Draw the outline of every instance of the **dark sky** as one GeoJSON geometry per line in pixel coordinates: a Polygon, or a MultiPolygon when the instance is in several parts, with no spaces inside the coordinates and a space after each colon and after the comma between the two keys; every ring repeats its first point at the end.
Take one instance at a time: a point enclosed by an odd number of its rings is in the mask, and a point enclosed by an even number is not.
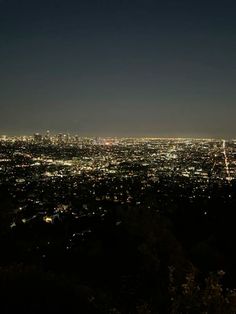
{"type": "Polygon", "coordinates": [[[235,137],[236,131],[235,119],[236,115],[236,1],[182,0],[76,0],[0,0],[0,133],[17,134],[27,134],[48,129],[57,132],[69,132],[83,135],[120,136],[162,136],[235,137]]]}

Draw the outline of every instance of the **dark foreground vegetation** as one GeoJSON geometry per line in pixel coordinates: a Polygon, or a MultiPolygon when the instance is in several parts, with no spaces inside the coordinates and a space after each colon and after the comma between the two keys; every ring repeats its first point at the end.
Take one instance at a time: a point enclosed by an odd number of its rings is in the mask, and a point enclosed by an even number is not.
{"type": "Polygon", "coordinates": [[[1,189],[1,224],[0,313],[7,313],[83,313],[135,313],[139,314],[158,313],[164,314],[195,313],[207,313],[218,314],[236,313],[236,292],[232,289],[236,286],[235,227],[235,198],[234,194],[228,202],[217,193],[207,205],[207,219],[201,213],[202,202],[175,204],[168,204],[168,208],[164,213],[151,206],[117,206],[107,211],[106,215],[92,214],[75,219],[69,211],[53,223],[47,223],[39,219],[35,219],[28,223],[20,223],[9,229],[12,218],[11,207],[6,191],[1,189]]]}

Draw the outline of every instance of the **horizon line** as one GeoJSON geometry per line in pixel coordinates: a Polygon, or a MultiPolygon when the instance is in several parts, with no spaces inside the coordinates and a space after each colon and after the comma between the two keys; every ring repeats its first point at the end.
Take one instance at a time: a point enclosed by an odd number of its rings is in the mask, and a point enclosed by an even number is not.
{"type": "MultiPolygon", "coordinates": [[[[222,137],[218,136],[212,137],[189,136],[178,136],[180,135],[172,136],[163,136],[143,135],[136,136],[132,135],[128,135],[124,136],[118,135],[112,135],[114,136],[109,135],[103,136],[105,135],[79,135],[74,133],[64,132],[52,132],[51,135],[53,137],[58,135],[59,134],[69,135],[74,136],[79,136],[79,138],[110,138],[123,139],[121,138],[128,139],[164,139],[168,140],[173,139],[182,139],[189,140],[187,139],[196,140],[236,140],[236,138],[228,137],[222,137]]],[[[1,134],[0,132],[0,138],[5,137],[21,138],[22,137],[32,137],[37,133],[41,134],[41,132],[36,132],[35,133],[28,135],[30,134],[17,134],[19,135],[13,134],[1,134]]],[[[42,136],[44,133],[47,134],[45,133],[47,132],[42,132],[42,136]]]]}

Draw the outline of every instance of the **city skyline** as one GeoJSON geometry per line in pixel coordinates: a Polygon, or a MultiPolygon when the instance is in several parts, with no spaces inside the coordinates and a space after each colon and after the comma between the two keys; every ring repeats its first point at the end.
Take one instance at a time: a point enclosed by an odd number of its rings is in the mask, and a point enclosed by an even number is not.
{"type": "Polygon", "coordinates": [[[235,85],[236,81],[235,60],[236,47],[235,43],[236,25],[235,13],[236,5],[234,1],[199,1],[193,4],[186,0],[158,2],[153,0],[128,2],[121,0],[112,3],[106,0],[74,1],[41,1],[37,3],[27,0],[0,1],[0,36],[2,44],[0,52],[0,80],[1,84],[0,107],[0,134],[29,134],[49,129],[58,132],[78,133],[83,136],[141,136],[219,138],[235,138],[235,85]]]}
{"type": "Polygon", "coordinates": [[[42,136],[42,138],[46,136],[47,132],[50,132],[50,138],[56,138],[59,136],[63,136],[78,137],[82,139],[85,138],[95,139],[93,138],[102,139],[120,139],[124,138],[143,139],[155,139],[166,140],[171,139],[176,140],[180,139],[201,140],[218,140],[235,141],[236,137],[229,137],[217,136],[213,137],[195,136],[174,136],[168,135],[164,136],[152,135],[123,135],[92,134],[79,134],[81,133],[75,131],[73,132],[67,132],[59,131],[57,132],[53,130],[43,130],[41,131],[21,133],[19,133],[19,134],[11,132],[7,133],[0,133],[0,140],[4,138],[8,139],[9,138],[23,138],[21,137],[30,138],[34,138],[36,134],[42,136]]]}
{"type": "MultiPolygon", "coordinates": [[[[218,140],[235,141],[236,137],[228,137],[228,138],[220,136],[211,137],[189,136],[171,136],[145,135],[141,135],[137,136],[133,135],[123,135],[125,136],[117,135],[95,135],[97,134],[89,135],[82,135],[77,132],[67,132],[59,131],[61,132],[50,131],[50,137],[52,138],[60,136],[66,136],[84,138],[89,138],[94,139],[92,138],[109,139],[120,139],[124,138],[143,139],[164,139],[162,140],[174,139],[178,140],[179,139],[202,140],[218,140]]],[[[23,137],[28,138],[32,138],[36,135],[39,135],[43,137],[45,136],[46,132],[42,131],[43,132],[23,133],[19,134],[8,132],[10,133],[4,133],[0,134],[0,139],[5,137],[6,138],[21,138],[23,137]]]]}

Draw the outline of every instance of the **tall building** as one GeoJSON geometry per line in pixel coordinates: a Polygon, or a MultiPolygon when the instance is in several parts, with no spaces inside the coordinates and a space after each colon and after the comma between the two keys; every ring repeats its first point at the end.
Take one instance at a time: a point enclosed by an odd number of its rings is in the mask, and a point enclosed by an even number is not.
{"type": "Polygon", "coordinates": [[[59,133],[57,137],[57,140],[59,144],[62,144],[63,142],[63,134],[61,133],[59,133]]]}
{"type": "Polygon", "coordinates": [[[37,133],[35,133],[34,136],[34,141],[35,143],[39,143],[42,142],[43,137],[42,136],[41,134],[37,133]]]}
{"type": "Polygon", "coordinates": [[[46,143],[50,143],[51,139],[50,135],[50,131],[48,129],[44,137],[44,142],[46,143]]]}
{"type": "Polygon", "coordinates": [[[45,139],[50,140],[50,131],[48,129],[45,136],[45,139]]]}

